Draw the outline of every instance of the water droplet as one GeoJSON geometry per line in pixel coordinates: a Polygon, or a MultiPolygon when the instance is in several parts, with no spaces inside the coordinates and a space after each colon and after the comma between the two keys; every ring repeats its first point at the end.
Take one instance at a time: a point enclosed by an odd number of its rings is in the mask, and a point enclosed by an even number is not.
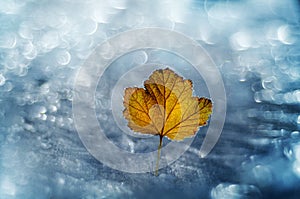
{"type": "Polygon", "coordinates": [[[258,166],[255,166],[252,170],[253,173],[255,178],[256,178],[258,184],[262,186],[266,186],[270,184],[271,182],[272,184],[273,177],[271,172],[269,168],[265,166],[261,165],[256,165],[258,166]]]}
{"type": "Polygon", "coordinates": [[[40,117],[40,119],[45,121],[46,119],[47,121],[47,115],[45,114],[41,114],[40,117]]]}
{"type": "Polygon", "coordinates": [[[300,142],[299,144],[295,144],[293,147],[293,152],[295,156],[296,159],[300,161],[300,142]]]}
{"type": "Polygon", "coordinates": [[[56,118],[56,125],[60,126],[58,127],[63,127],[65,125],[62,117],[60,116],[56,118]]]}
{"type": "Polygon", "coordinates": [[[51,148],[52,148],[52,142],[51,144],[50,139],[45,138],[40,140],[40,145],[42,149],[47,150],[51,148]]]}
{"type": "Polygon", "coordinates": [[[69,52],[66,50],[61,50],[57,52],[56,55],[56,60],[58,64],[63,66],[69,64],[70,60],[71,60],[71,56],[69,52]]]}
{"type": "Polygon", "coordinates": [[[23,67],[19,67],[17,72],[16,73],[17,76],[22,77],[27,75],[28,71],[28,70],[27,66],[21,66],[23,67]]]}
{"type": "Polygon", "coordinates": [[[284,146],[283,153],[288,159],[292,160],[293,158],[293,150],[289,147],[291,146],[286,146],[285,148],[284,146]]]}
{"type": "Polygon", "coordinates": [[[300,161],[298,160],[294,162],[293,165],[293,171],[300,179],[300,161]]]}
{"type": "Polygon", "coordinates": [[[262,102],[262,93],[258,91],[259,92],[255,92],[254,97],[255,102],[260,103],[262,102]]]}
{"type": "Polygon", "coordinates": [[[40,45],[41,49],[44,53],[47,52],[48,52],[55,48],[60,44],[60,40],[59,33],[56,31],[48,31],[42,36],[40,41],[39,43],[39,47],[40,45]]]}
{"type": "Polygon", "coordinates": [[[50,87],[49,83],[45,83],[40,86],[40,90],[41,94],[45,94],[49,93],[50,89],[50,87]]]}
{"type": "Polygon", "coordinates": [[[27,124],[24,124],[23,126],[26,131],[35,132],[36,132],[36,131],[33,125],[29,124],[25,123],[27,124]]]}
{"type": "Polygon", "coordinates": [[[4,76],[0,73],[0,86],[3,86],[5,84],[6,80],[4,76]]]}
{"type": "MultiPolygon", "coordinates": [[[[300,71],[298,67],[294,67],[290,66],[287,71],[288,71],[289,78],[296,81],[300,79],[300,71]]],[[[299,56],[298,55],[295,59],[298,61],[299,60],[299,56]]],[[[296,65],[300,64],[300,62],[296,63],[294,64],[296,65]]]]}
{"type": "Polygon", "coordinates": [[[146,52],[144,51],[137,51],[139,52],[135,52],[133,56],[134,56],[133,62],[136,64],[145,64],[147,62],[148,58],[148,56],[146,52]]]}
{"type": "Polygon", "coordinates": [[[34,46],[30,40],[26,40],[21,42],[23,43],[21,45],[20,43],[20,48],[19,48],[21,53],[24,55],[31,53],[31,52],[34,48],[34,46]]]}
{"type": "Polygon", "coordinates": [[[300,131],[295,131],[291,132],[291,136],[290,134],[291,138],[299,138],[300,133],[298,132],[300,131]]]}
{"type": "Polygon", "coordinates": [[[65,179],[60,177],[59,179],[58,177],[58,182],[60,185],[64,185],[65,183],[65,179]]]}
{"type": "Polygon", "coordinates": [[[274,81],[278,80],[275,78],[277,77],[271,76],[269,77],[267,77],[262,80],[262,87],[265,89],[272,89],[273,87],[274,81]]]}
{"type": "Polygon", "coordinates": [[[3,35],[1,35],[0,40],[0,48],[14,48],[17,42],[17,38],[15,34],[13,33],[6,33],[3,35]]]}
{"type": "Polygon", "coordinates": [[[299,104],[300,100],[300,90],[297,90],[293,92],[293,94],[295,98],[296,102],[298,102],[299,104]]]}
{"type": "Polygon", "coordinates": [[[259,198],[261,197],[261,193],[259,189],[253,185],[248,185],[228,184],[223,184],[221,183],[211,190],[211,197],[214,199],[238,199],[255,198],[259,198]]]}
{"type": "Polygon", "coordinates": [[[39,107],[39,113],[42,113],[43,114],[47,112],[47,110],[44,106],[40,106],[42,107],[39,107]]]}
{"type": "Polygon", "coordinates": [[[98,23],[95,21],[91,19],[88,19],[84,21],[81,23],[82,24],[78,26],[78,28],[83,34],[90,35],[94,34],[97,30],[98,26],[98,23]]]}
{"type": "Polygon", "coordinates": [[[48,111],[52,113],[57,111],[57,107],[54,105],[50,105],[48,109],[50,110],[48,111]]]}
{"type": "MultiPolygon", "coordinates": [[[[37,118],[42,120],[46,120],[47,119],[47,115],[45,114],[47,111],[46,107],[37,105],[38,106],[34,106],[30,111],[30,116],[32,119],[37,118]]],[[[32,100],[30,96],[29,102],[30,101],[32,100]]]]}
{"type": "Polygon", "coordinates": [[[295,42],[295,38],[292,37],[291,32],[291,31],[288,25],[282,25],[284,26],[280,26],[277,31],[277,35],[279,40],[280,41],[284,44],[288,44],[289,45],[294,43],[295,42]]]}
{"type": "Polygon", "coordinates": [[[56,119],[55,116],[50,115],[49,114],[48,119],[50,122],[55,122],[56,119]]]}
{"type": "Polygon", "coordinates": [[[18,33],[22,38],[27,39],[31,39],[29,40],[33,39],[33,32],[31,27],[33,26],[28,22],[24,22],[19,26],[19,30],[18,33]]]}
{"type": "Polygon", "coordinates": [[[262,90],[261,92],[262,96],[262,100],[265,101],[274,101],[274,95],[275,95],[273,90],[269,89],[265,89],[267,90],[262,90]]]}
{"type": "Polygon", "coordinates": [[[232,35],[230,39],[230,43],[233,49],[236,50],[240,51],[241,50],[245,50],[251,47],[252,45],[252,40],[250,35],[246,32],[238,32],[233,35],[232,35]]]}
{"type": "Polygon", "coordinates": [[[300,124],[300,114],[297,118],[297,124],[300,124]]]}
{"type": "Polygon", "coordinates": [[[2,180],[1,181],[1,188],[0,186],[1,195],[3,194],[7,196],[15,196],[17,190],[15,184],[10,181],[9,178],[5,177],[7,178],[5,178],[2,180]]]}
{"type": "Polygon", "coordinates": [[[3,88],[3,91],[8,92],[12,91],[13,87],[14,88],[13,84],[9,81],[6,81],[5,85],[4,85],[0,88],[2,88],[1,91],[3,88]]]}
{"type": "Polygon", "coordinates": [[[35,59],[38,53],[36,48],[32,48],[32,50],[31,51],[26,53],[25,55],[24,53],[24,57],[29,60],[31,60],[35,59]]]}

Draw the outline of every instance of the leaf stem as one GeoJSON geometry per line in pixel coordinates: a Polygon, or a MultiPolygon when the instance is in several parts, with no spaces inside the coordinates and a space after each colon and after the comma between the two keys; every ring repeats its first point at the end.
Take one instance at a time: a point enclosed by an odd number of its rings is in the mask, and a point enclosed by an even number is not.
{"type": "Polygon", "coordinates": [[[163,136],[160,135],[160,140],[158,148],[157,159],[156,163],[155,176],[158,176],[159,164],[160,157],[162,145],[162,142],[163,136]]]}

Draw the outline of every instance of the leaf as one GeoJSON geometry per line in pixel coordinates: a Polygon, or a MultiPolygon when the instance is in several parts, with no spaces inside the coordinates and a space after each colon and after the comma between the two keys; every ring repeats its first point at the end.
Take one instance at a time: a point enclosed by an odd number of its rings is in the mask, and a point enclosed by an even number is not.
{"type": "Polygon", "coordinates": [[[144,83],[145,89],[136,87],[132,88],[126,88],[124,98],[124,104],[125,108],[123,112],[124,117],[128,120],[128,125],[133,131],[148,134],[159,135],[160,139],[158,150],[158,158],[157,158],[155,174],[158,175],[160,153],[162,146],[162,139],[165,136],[172,140],[182,140],[195,134],[200,126],[206,125],[212,111],[212,104],[211,99],[194,97],[192,95],[192,80],[185,80],[174,72],[168,68],[154,71],[152,75],[144,83]]]}
{"type": "Polygon", "coordinates": [[[133,131],[148,134],[159,135],[161,138],[165,136],[172,140],[182,140],[195,134],[200,126],[206,125],[208,119],[212,111],[212,104],[211,99],[194,97],[192,95],[192,82],[189,80],[185,80],[174,72],[168,68],[154,71],[152,75],[144,83],[145,89],[141,88],[128,88],[125,90],[124,103],[125,108],[123,113],[125,118],[128,120],[128,125],[133,131]]]}

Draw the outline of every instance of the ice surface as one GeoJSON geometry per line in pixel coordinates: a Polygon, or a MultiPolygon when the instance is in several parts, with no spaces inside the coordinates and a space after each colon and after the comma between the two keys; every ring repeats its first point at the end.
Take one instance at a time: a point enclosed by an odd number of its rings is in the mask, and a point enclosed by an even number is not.
{"type": "MultiPolygon", "coordinates": [[[[300,194],[300,65],[299,3],[295,1],[270,0],[266,1],[251,0],[243,1],[199,1],[193,0],[175,1],[167,0],[141,1],[55,0],[51,1],[43,0],[2,0],[0,4],[0,179],[0,198],[30,199],[35,198],[212,198],[297,198],[300,194]],[[220,140],[210,154],[202,160],[198,155],[207,127],[201,128],[192,145],[182,157],[170,165],[160,170],[157,177],[152,173],[134,174],[124,173],[107,167],[93,157],[82,144],[74,126],[72,108],[73,84],[79,68],[101,42],[124,31],[144,27],[158,27],[178,31],[194,39],[206,49],[220,70],[225,85],[227,98],[227,112],[226,121],[220,140]]],[[[113,93],[116,85],[122,86],[138,80],[137,73],[124,74],[135,66],[143,64],[156,63],[173,66],[181,75],[194,81],[195,94],[205,96],[209,95],[205,82],[190,64],[177,55],[158,49],[143,49],[124,55],[113,62],[98,83],[95,108],[98,120],[103,127],[108,138],[119,147],[131,153],[136,152],[141,153],[155,150],[158,143],[156,137],[141,138],[129,132],[125,121],[116,122],[112,112],[123,108],[120,104],[111,104],[111,95],[122,97],[118,92],[113,93]]],[[[116,54],[108,43],[100,54],[108,60],[116,54]]],[[[125,41],[119,47],[125,49],[132,45],[130,41],[125,41]]],[[[192,49],[186,49],[178,43],[178,47],[193,54],[192,49]]],[[[82,79],[83,85],[89,83],[89,78],[82,79]]],[[[164,144],[170,142],[164,139],[164,144]]]]}

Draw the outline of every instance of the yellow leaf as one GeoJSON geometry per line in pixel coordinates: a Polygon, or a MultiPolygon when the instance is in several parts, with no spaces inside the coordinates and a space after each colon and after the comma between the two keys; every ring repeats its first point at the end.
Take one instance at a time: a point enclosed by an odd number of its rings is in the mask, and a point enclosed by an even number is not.
{"type": "Polygon", "coordinates": [[[192,84],[191,80],[185,80],[174,72],[168,68],[154,71],[152,75],[144,83],[145,89],[136,87],[132,88],[128,88],[125,90],[124,103],[125,108],[123,112],[124,117],[128,120],[128,125],[133,131],[148,134],[159,135],[160,139],[158,150],[158,157],[156,167],[156,176],[158,172],[158,165],[161,147],[162,147],[162,140],[164,136],[168,137],[169,139],[179,141],[192,136],[196,133],[199,127],[205,125],[212,112],[212,104],[211,99],[194,97],[192,95],[192,84]]]}
{"type": "Polygon", "coordinates": [[[189,80],[185,80],[169,69],[155,71],[144,83],[145,89],[139,88],[128,88],[125,90],[124,103],[125,109],[123,113],[125,118],[128,120],[128,125],[133,131],[148,134],[159,135],[161,138],[165,136],[172,140],[182,140],[185,138],[193,136],[197,131],[199,126],[202,126],[206,124],[212,111],[212,104],[211,99],[194,97],[192,95],[192,82],[189,80]]]}

